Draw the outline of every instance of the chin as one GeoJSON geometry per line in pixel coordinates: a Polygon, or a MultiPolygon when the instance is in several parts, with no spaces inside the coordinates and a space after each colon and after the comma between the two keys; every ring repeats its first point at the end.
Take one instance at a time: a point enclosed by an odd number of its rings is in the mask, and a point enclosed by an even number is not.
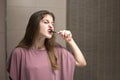
{"type": "Polygon", "coordinates": [[[45,38],[50,39],[52,38],[52,36],[48,36],[45,38]]]}

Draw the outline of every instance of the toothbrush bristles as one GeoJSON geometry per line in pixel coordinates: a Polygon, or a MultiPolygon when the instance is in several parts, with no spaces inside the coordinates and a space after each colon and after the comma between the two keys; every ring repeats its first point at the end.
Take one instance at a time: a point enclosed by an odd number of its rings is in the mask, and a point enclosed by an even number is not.
{"type": "Polygon", "coordinates": [[[56,31],[54,31],[50,30],[54,33],[56,33],[56,31]]]}
{"type": "Polygon", "coordinates": [[[57,31],[49,30],[49,32],[56,33],[56,32],[57,31]]]}

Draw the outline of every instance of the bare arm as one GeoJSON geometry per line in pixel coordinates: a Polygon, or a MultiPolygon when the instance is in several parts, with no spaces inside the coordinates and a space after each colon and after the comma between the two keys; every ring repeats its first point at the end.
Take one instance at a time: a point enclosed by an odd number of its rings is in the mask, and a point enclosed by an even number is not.
{"type": "Polygon", "coordinates": [[[66,39],[66,41],[69,45],[73,53],[74,57],[76,61],[76,65],[82,67],[82,66],[86,66],[86,64],[87,64],[85,59],[81,51],[77,45],[72,37],[72,35],[70,31],[66,30],[63,30],[59,32],[59,36],[60,34],[65,41],[66,39]]]}
{"type": "Polygon", "coordinates": [[[85,59],[81,51],[73,39],[72,38],[69,42],[68,40],[68,44],[69,44],[71,49],[72,49],[73,54],[76,60],[76,65],[79,66],[86,66],[86,64],[87,64],[85,59]]]}

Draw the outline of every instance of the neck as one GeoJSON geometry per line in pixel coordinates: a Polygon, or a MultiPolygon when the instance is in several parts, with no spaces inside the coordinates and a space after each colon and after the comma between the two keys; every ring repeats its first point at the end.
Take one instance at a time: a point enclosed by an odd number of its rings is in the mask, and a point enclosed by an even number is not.
{"type": "Polygon", "coordinates": [[[35,49],[45,50],[45,44],[44,46],[45,38],[40,38],[36,39],[36,40],[33,46],[33,47],[37,48],[35,49]]]}

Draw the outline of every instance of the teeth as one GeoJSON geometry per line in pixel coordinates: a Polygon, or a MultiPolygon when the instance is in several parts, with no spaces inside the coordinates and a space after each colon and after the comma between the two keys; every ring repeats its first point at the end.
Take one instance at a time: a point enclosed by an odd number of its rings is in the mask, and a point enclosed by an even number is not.
{"type": "Polygon", "coordinates": [[[52,30],[51,29],[48,30],[51,34],[52,30]]]}
{"type": "Polygon", "coordinates": [[[50,29],[48,31],[51,33],[56,33],[56,32],[50,29]]]}
{"type": "Polygon", "coordinates": [[[56,33],[56,31],[50,30],[52,29],[47,30],[50,32],[48,33],[56,33]]]}

